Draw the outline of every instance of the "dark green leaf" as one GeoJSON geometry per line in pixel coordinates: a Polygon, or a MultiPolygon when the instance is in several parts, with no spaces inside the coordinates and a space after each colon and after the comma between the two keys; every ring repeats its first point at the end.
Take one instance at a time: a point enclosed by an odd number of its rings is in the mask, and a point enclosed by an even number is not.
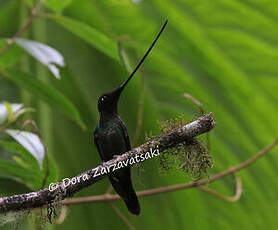
{"type": "Polygon", "coordinates": [[[14,179],[15,180],[23,183],[27,185],[29,188],[34,189],[38,189],[41,183],[43,174],[41,171],[40,173],[32,170],[27,169],[23,167],[18,164],[3,160],[0,160],[0,176],[14,179]]]}
{"type": "Polygon", "coordinates": [[[15,46],[10,47],[8,50],[6,50],[7,42],[5,39],[0,39],[0,52],[4,50],[6,51],[1,55],[0,56],[0,68],[4,69],[5,68],[12,66],[19,62],[20,59],[23,53],[21,49],[19,47],[15,46]]]}
{"type": "Polygon", "coordinates": [[[99,50],[117,61],[120,61],[118,54],[116,42],[113,41],[109,39],[106,35],[91,27],[79,21],[74,20],[63,16],[57,15],[50,15],[49,17],[57,23],[64,27],[71,32],[82,39],[90,44],[99,50]]]}
{"type": "Polygon", "coordinates": [[[60,92],[53,87],[49,85],[46,84],[40,80],[35,77],[23,72],[15,70],[8,70],[3,74],[7,77],[14,82],[19,86],[25,89],[37,97],[40,98],[49,104],[49,105],[54,106],[64,113],[64,114],[73,119],[74,119],[84,130],[85,126],[82,120],[78,111],[68,98],[67,98],[60,92]]]}

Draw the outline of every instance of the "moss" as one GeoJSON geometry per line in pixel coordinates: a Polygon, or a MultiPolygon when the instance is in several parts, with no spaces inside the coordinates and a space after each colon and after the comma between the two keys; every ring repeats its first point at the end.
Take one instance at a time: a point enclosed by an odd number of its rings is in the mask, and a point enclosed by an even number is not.
{"type": "Polygon", "coordinates": [[[184,115],[179,115],[178,117],[171,119],[163,121],[158,121],[162,134],[165,134],[171,132],[173,130],[183,126],[187,124],[188,123],[185,118],[184,115]]]}
{"type": "MultiPolygon", "coordinates": [[[[212,158],[209,154],[207,150],[200,141],[194,138],[192,140],[180,143],[173,148],[169,148],[165,150],[160,154],[158,158],[162,171],[167,172],[171,170],[177,170],[185,172],[188,175],[194,180],[198,179],[205,175],[208,175],[207,170],[212,167],[213,163],[212,162],[212,158]]],[[[179,117],[161,122],[159,122],[162,134],[168,133],[187,124],[188,123],[183,116],[179,116],[179,117]]],[[[155,139],[157,137],[153,135],[148,135],[147,138],[149,140],[155,139]]]]}

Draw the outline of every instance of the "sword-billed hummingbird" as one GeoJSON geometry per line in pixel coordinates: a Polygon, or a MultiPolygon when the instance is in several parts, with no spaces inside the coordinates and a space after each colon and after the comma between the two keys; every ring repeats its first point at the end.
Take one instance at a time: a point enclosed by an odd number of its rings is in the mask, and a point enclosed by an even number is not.
{"type": "MultiPolygon", "coordinates": [[[[119,155],[131,150],[130,142],[126,126],[119,116],[117,107],[119,98],[123,90],[127,84],[142,64],[152,49],[166,26],[168,21],[166,20],[160,31],[151,45],[148,49],[145,54],[136,67],[125,82],[119,87],[109,93],[104,94],[99,98],[98,103],[98,110],[100,114],[100,120],[94,131],[94,138],[95,144],[102,160],[103,161],[107,161],[113,158],[114,155],[119,155]]],[[[132,185],[130,171],[130,166],[116,170],[109,175],[109,179],[115,191],[121,196],[125,203],[128,209],[132,214],[139,215],[140,213],[140,206],[135,192],[132,185]]]]}

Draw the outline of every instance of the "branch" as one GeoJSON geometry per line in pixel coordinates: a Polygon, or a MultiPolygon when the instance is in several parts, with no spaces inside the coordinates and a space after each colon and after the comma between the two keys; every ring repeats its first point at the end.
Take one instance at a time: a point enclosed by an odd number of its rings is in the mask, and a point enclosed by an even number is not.
{"type": "Polygon", "coordinates": [[[32,24],[34,19],[37,17],[40,10],[43,5],[45,0],[40,0],[38,4],[32,9],[31,14],[31,15],[28,20],[24,25],[12,38],[8,39],[7,44],[1,51],[0,49],[0,56],[2,55],[15,43],[16,39],[21,37],[29,28],[32,24]]]}
{"type": "Polygon", "coordinates": [[[117,155],[112,159],[92,169],[90,169],[70,179],[77,183],[71,183],[66,187],[62,181],[56,183],[51,186],[52,190],[45,189],[35,192],[7,197],[0,198],[0,213],[11,211],[16,211],[26,209],[36,208],[59,201],[72,196],[77,192],[97,182],[110,173],[104,174],[95,174],[101,170],[99,169],[109,168],[121,162],[127,161],[128,159],[135,158],[139,155],[144,154],[152,149],[159,149],[161,152],[169,148],[171,148],[182,142],[190,141],[193,138],[211,130],[215,125],[215,123],[211,112],[182,127],[177,128],[150,141],[121,155],[117,155]]]}
{"type": "Polygon", "coordinates": [[[132,230],[136,230],[135,229],[126,217],[116,206],[111,203],[110,204],[111,206],[116,213],[125,224],[126,225],[128,229],[132,230]]]}
{"type": "Polygon", "coordinates": [[[199,109],[201,114],[204,115],[205,113],[204,107],[203,106],[200,101],[195,98],[191,95],[187,93],[184,93],[183,96],[193,102],[199,109]]]}
{"type": "MultiPolygon", "coordinates": [[[[137,192],[138,197],[148,196],[165,193],[182,190],[201,186],[213,182],[222,178],[228,175],[233,174],[238,171],[242,169],[246,168],[255,162],[263,156],[278,144],[278,137],[274,142],[267,146],[252,157],[248,159],[244,162],[219,173],[212,176],[208,179],[203,179],[193,182],[156,188],[137,192]]],[[[121,199],[118,195],[106,194],[102,194],[104,195],[100,195],[85,197],[67,199],[61,202],[64,205],[72,205],[84,203],[102,202],[113,201],[121,199]]],[[[241,185],[238,184],[242,182],[237,181],[237,189],[236,194],[234,199],[238,199],[237,197],[241,195],[241,185]]]]}
{"type": "Polygon", "coordinates": [[[204,186],[203,185],[198,187],[199,189],[203,191],[211,194],[225,201],[230,202],[234,202],[238,201],[241,197],[242,193],[242,182],[239,176],[235,175],[234,175],[236,183],[236,191],[234,196],[226,196],[208,187],[204,186]]]}

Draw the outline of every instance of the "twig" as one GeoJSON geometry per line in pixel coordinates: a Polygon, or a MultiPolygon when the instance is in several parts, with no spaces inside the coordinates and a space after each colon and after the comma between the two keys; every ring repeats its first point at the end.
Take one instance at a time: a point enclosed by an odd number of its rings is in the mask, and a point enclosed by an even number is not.
{"type": "Polygon", "coordinates": [[[126,225],[128,228],[128,229],[133,230],[135,230],[134,226],[132,226],[132,225],[126,217],[116,206],[111,203],[109,203],[113,209],[116,213],[126,225]]]}
{"type": "Polygon", "coordinates": [[[136,143],[138,140],[139,139],[142,127],[143,119],[143,113],[144,105],[143,107],[144,102],[143,98],[145,89],[145,85],[143,88],[143,91],[141,92],[139,101],[138,106],[137,123],[134,136],[132,141],[133,145],[136,144],[136,143]]]}
{"type": "Polygon", "coordinates": [[[239,176],[235,175],[234,175],[236,183],[236,191],[234,196],[230,197],[224,195],[219,193],[216,191],[203,185],[198,187],[199,189],[203,191],[211,194],[219,198],[228,202],[234,202],[238,201],[241,197],[242,193],[242,182],[239,176]]]}
{"type": "MultiPolygon", "coordinates": [[[[134,136],[132,142],[132,147],[137,142],[140,136],[142,126],[143,116],[143,102],[144,104],[143,98],[145,90],[144,78],[142,77],[141,76],[142,79],[143,89],[140,95],[140,97],[138,105],[137,122],[134,136]]],[[[118,38],[118,40],[117,45],[118,43],[118,52],[122,62],[124,66],[128,73],[131,73],[133,69],[132,68],[128,57],[124,49],[122,44],[124,40],[125,41],[130,40],[130,37],[124,35],[118,38]]]]}
{"type": "Polygon", "coordinates": [[[205,113],[204,107],[202,105],[199,100],[198,100],[191,95],[187,93],[184,93],[183,96],[188,99],[192,101],[199,109],[202,115],[206,114],[205,113]]]}
{"type": "Polygon", "coordinates": [[[106,194],[111,194],[113,190],[113,188],[111,184],[109,184],[109,186],[107,190],[106,189],[106,194]]]}
{"type": "MultiPolygon", "coordinates": [[[[103,174],[99,173],[100,169],[112,167],[119,164],[119,162],[125,162],[129,159],[134,158],[139,155],[144,154],[151,151],[151,149],[157,149],[161,152],[169,148],[171,148],[182,142],[187,142],[198,136],[211,130],[215,126],[215,122],[212,116],[212,112],[182,127],[177,128],[150,141],[121,155],[117,155],[112,159],[92,169],[90,169],[72,178],[71,181],[75,180],[75,183],[70,183],[66,187],[62,181],[52,184],[51,191],[47,188],[36,192],[0,198],[0,213],[19,210],[35,208],[45,206],[45,205],[60,201],[68,197],[72,196],[77,192],[97,182],[113,171],[103,174]]],[[[133,163],[141,163],[137,161],[133,163]]]]}
{"type": "Polygon", "coordinates": [[[1,51],[0,49],[0,56],[4,54],[15,42],[16,39],[21,37],[28,29],[32,24],[34,19],[39,16],[38,15],[38,14],[45,1],[46,0],[40,0],[38,4],[34,7],[29,18],[22,28],[15,34],[12,38],[8,39],[7,44],[1,51]]]}
{"type": "Polygon", "coordinates": [[[67,215],[67,210],[68,210],[67,206],[63,205],[61,208],[61,211],[59,217],[55,220],[55,224],[62,224],[64,221],[67,215]]]}
{"type": "MultiPolygon", "coordinates": [[[[244,162],[219,173],[212,176],[208,179],[202,179],[197,181],[181,184],[156,188],[137,192],[137,197],[149,196],[159,194],[176,191],[190,188],[197,187],[207,184],[220,179],[226,176],[234,173],[249,166],[272,149],[272,148],[278,144],[278,138],[273,143],[267,146],[252,157],[248,159],[244,162]]],[[[67,199],[61,202],[64,205],[72,205],[84,203],[100,202],[104,202],[117,200],[122,199],[118,195],[104,194],[103,195],[75,198],[67,199]]],[[[240,189],[238,189],[237,194],[241,193],[240,189]]],[[[236,195],[237,198],[240,195],[236,195]]]]}

